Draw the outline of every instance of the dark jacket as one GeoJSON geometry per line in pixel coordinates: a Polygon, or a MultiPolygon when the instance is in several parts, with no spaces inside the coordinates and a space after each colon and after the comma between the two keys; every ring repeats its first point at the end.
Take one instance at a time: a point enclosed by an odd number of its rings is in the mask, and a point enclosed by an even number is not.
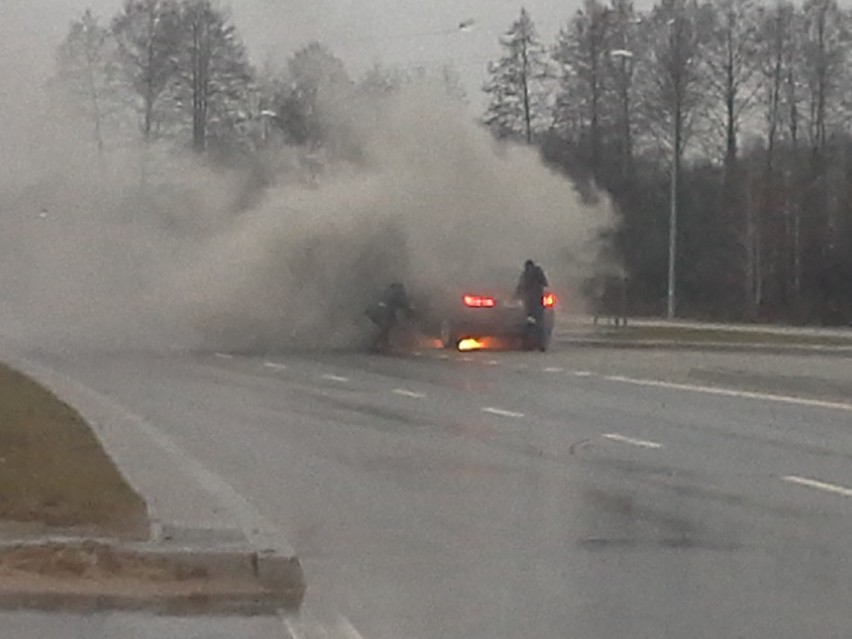
{"type": "Polygon", "coordinates": [[[393,284],[385,289],[379,301],[369,307],[366,311],[367,316],[375,323],[386,328],[396,322],[397,312],[401,311],[410,316],[413,311],[411,304],[406,291],[402,284],[393,284]]]}
{"type": "Polygon", "coordinates": [[[528,309],[541,307],[545,289],[549,284],[543,269],[537,265],[533,265],[524,269],[520,277],[517,288],[517,294],[524,302],[528,309]]]}

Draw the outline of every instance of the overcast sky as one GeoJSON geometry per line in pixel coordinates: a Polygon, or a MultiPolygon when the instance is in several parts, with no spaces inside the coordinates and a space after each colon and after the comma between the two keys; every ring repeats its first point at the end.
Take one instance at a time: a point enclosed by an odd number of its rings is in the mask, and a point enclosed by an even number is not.
{"type": "MultiPolygon", "coordinates": [[[[469,93],[476,93],[483,80],[487,61],[499,55],[497,38],[518,15],[521,3],[516,0],[233,0],[229,2],[222,0],[222,6],[230,7],[235,21],[249,48],[255,62],[262,62],[269,56],[282,58],[312,39],[326,43],[345,62],[355,77],[375,62],[404,67],[454,65],[462,75],[469,93]],[[476,20],[476,28],[468,32],[458,32],[457,25],[468,18],[476,20]]],[[[0,0],[0,19],[28,44],[19,43],[16,49],[24,56],[40,55],[46,61],[53,46],[62,39],[69,21],[89,6],[106,21],[120,9],[121,0],[0,0]]],[[[580,0],[528,0],[525,5],[535,21],[544,40],[549,42],[580,4],[580,0]]]]}

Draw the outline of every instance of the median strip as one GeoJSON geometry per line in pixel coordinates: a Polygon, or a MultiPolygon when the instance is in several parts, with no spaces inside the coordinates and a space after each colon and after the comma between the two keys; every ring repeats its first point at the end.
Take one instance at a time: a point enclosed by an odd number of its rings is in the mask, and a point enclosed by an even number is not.
{"type": "Polygon", "coordinates": [[[83,528],[114,534],[135,536],[146,535],[148,530],[146,505],[141,498],[126,482],[95,436],[79,414],[49,391],[21,373],[0,364],[0,506],[0,520],[17,523],[29,529],[83,528]]]}
{"type": "Polygon", "coordinates": [[[118,609],[188,614],[237,611],[254,615],[298,606],[304,594],[304,579],[298,559],[277,549],[284,547],[252,506],[224,482],[183,454],[159,430],[117,408],[95,394],[46,369],[22,360],[22,366],[75,398],[83,414],[100,416],[93,424],[101,437],[97,438],[79,413],[31,378],[0,364],[0,524],[4,533],[0,545],[0,609],[30,609],[84,612],[118,609]],[[100,444],[103,439],[111,452],[145,457],[145,436],[178,467],[198,481],[239,524],[241,534],[192,526],[193,513],[180,523],[158,517],[158,491],[181,491],[185,487],[169,484],[153,489],[150,482],[137,483],[142,475],[132,472],[128,476],[154,505],[151,510],[127,481],[100,444]],[[114,448],[120,430],[123,443],[114,448]]]}

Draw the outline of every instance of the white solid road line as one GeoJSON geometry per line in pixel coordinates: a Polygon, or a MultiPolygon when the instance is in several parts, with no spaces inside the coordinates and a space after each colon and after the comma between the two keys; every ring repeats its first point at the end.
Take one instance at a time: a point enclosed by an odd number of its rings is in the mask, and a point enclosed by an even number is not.
{"type": "Polygon", "coordinates": [[[646,440],[635,439],[616,433],[608,433],[601,436],[612,441],[613,441],[644,448],[655,449],[659,449],[663,447],[663,445],[659,443],[646,440]]]}
{"type": "Polygon", "coordinates": [[[343,632],[347,639],[363,639],[362,635],[346,617],[341,616],[339,622],[339,626],[343,632]]]}
{"type": "Polygon", "coordinates": [[[515,412],[493,407],[484,407],[480,410],[483,412],[505,417],[520,418],[524,417],[524,413],[515,412]]]}
{"type": "Polygon", "coordinates": [[[278,371],[286,370],[288,366],[273,362],[268,361],[264,362],[263,366],[270,369],[278,371]]]}
{"type": "Polygon", "coordinates": [[[341,376],[330,374],[322,374],[322,379],[331,381],[340,382],[346,382],[350,381],[348,377],[341,376]]]}
{"type": "Polygon", "coordinates": [[[393,389],[393,393],[403,396],[413,398],[421,399],[427,396],[423,393],[416,392],[404,389],[393,389]]]}
{"type": "Polygon", "coordinates": [[[304,639],[302,634],[296,630],[294,621],[288,617],[283,617],[282,620],[284,626],[291,639],[304,639]]]}
{"type": "Polygon", "coordinates": [[[852,497],[852,489],[846,487],[817,480],[793,475],[781,477],[783,480],[792,483],[847,497],[852,497]]]}
{"type": "Polygon", "coordinates": [[[715,387],[659,381],[655,380],[631,378],[620,376],[604,376],[605,380],[636,385],[647,386],[717,395],[722,396],[775,402],[810,407],[852,412],[852,404],[840,402],[835,402],[764,393],[745,391],[715,387]]]}
{"type": "Polygon", "coordinates": [[[313,618],[305,618],[301,615],[297,618],[284,615],[281,620],[287,634],[293,639],[363,639],[363,636],[346,617],[339,615],[336,621],[328,621],[322,622],[313,618]]]}

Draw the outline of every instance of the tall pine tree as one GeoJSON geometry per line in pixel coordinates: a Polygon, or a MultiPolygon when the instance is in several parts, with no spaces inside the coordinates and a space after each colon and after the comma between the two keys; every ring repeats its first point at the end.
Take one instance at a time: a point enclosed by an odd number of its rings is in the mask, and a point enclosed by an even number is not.
{"type": "Polygon", "coordinates": [[[499,41],[505,53],[498,61],[490,63],[488,69],[490,77],[483,90],[490,96],[490,102],[483,119],[497,137],[524,139],[528,145],[547,123],[547,94],[546,81],[549,76],[546,50],[539,40],[534,23],[526,10],[522,9],[519,17],[499,41]]]}

